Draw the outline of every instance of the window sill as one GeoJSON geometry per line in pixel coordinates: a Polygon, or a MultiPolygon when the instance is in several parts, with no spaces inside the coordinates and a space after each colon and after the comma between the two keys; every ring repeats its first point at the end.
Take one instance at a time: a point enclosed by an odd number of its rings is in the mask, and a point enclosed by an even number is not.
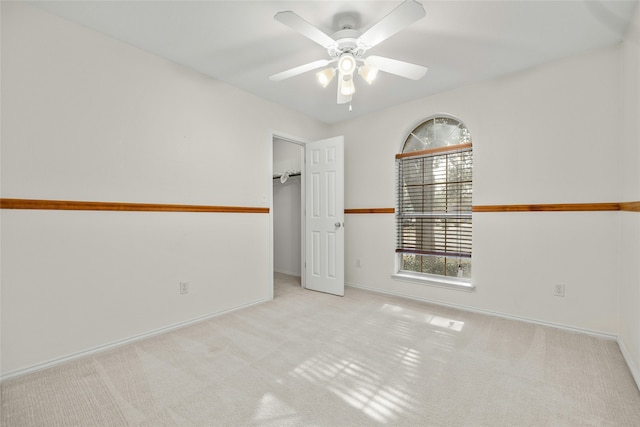
{"type": "Polygon", "coordinates": [[[425,285],[440,287],[462,291],[470,292],[475,290],[475,287],[470,279],[448,278],[423,274],[414,274],[407,272],[400,272],[391,275],[392,278],[397,280],[425,285]]]}

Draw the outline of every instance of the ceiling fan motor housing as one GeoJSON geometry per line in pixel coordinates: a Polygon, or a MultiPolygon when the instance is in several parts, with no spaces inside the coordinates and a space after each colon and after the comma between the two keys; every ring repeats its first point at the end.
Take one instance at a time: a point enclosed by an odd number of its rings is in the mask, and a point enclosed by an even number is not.
{"type": "Polygon", "coordinates": [[[333,34],[332,37],[336,42],[336,46],[331,46],[328,50],[329,55],[333,58],[337,58],[344,53],[351,53],[356,57],[360,57],[365,53],[365,49],[358,45],[357,39],[361,35],[359,31],[351,29],[343,29],[333,34]]]}

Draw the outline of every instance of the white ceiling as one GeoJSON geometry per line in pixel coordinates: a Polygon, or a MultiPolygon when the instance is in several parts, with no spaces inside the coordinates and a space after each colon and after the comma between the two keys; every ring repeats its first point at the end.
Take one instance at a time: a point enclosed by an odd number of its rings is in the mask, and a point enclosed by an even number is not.
{"type": "Polygon", "coordinates": [[[336,105],[336,81],[324,90],[316,81],[314,73],[310,72],[279,82],[269,81],[268,76],[293,67],[328,57],[325,49],[273,19],[276,12],[291,10],[331,35],[337,28],[333,21],[336,14],[350,12],[359,14],[362,31],[367,29],[401,3],[397,1],[61,1],[32,2],[50,12],[191,68],[244,90],[327,123],[334,123],[453,88],[511,73],[595,48],[621,42],[638,1],[422,1],[426,11],[426,17],[368,51],[367,54],[389,57],[429,67],[429,71],[421,80],[415,81],[384,73],[370,86],[358,77],[352,103],[354,112],[349,113],[347,105],[336,105]]]}

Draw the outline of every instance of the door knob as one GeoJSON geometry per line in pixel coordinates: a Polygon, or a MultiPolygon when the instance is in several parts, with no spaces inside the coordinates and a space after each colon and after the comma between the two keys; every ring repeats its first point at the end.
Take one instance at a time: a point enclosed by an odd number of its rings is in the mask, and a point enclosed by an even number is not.
{"type": "Polygon", "coordinates": [[[341,223],[340,222],[336,222],[335,225],[336,228],[340,228],[341,227],[341,223]]]}

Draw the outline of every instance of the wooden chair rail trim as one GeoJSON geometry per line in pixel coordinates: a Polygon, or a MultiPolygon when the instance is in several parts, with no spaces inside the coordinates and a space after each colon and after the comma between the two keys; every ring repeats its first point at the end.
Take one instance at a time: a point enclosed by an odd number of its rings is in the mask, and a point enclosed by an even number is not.
{"type": "Polygon", "coordinates": [[[427,155],[446,152],[464,150],[472,147],[472,143],[467,143],[465,144],[461,144],[450,146],[441,147],[416,151],[396,154],[395,158],[400,159],[410,157],[426,156],[427,155]]]}
{"type": "MultiPolygon", "coordinates": [[[[591,203],[557,204],[529,204],[507,205],[478,205],[472,207],[472,211],[476,213],[489,212],[546,212],[579,211],[627,211],[640,212],[640,201],[633,201],[635,202],[591,203]]],[[[395,213],[395,208],[359,208],[355,209],[345,209],[345,214],[391,214],[395,213]]]]}
{"type": "Polygon", "coordinates": [[[0,209],[59,210],[109,211],[134,211],[157,212],[194,212],[217,213],[269,213],[269,208],[257,207],[225,206],[189,205],[173,204],[128,203],[118,202],[98,202],[76,201],[23,199],[0,198],[0,209]]]}
{"type": "MultiPolygon", "coordinates": [[[[269,207],[217,206],[169,204],[132,203],[114,202],[100,202],[28,199],[0,198],[0,209],[54,210],[116,211],[178,212],[234,213],[269,213],[269,207]]],[[[631,202],[607,203],[542,204],[494,205],[481,205],[473,206],[472,211],[476,213],[491,212],[516,212],[603,211],[623,211],[640,212],[640,200],[631,202]]],[[[395,214],[395,208],[353,208],[344,210],[344,214],[395,214]]]]}
{"type": "Polygon", "coordinates": [[[472,210],[474,213],[487,212],[531,212],[586,211],[617,211],[621,210],[621,203],[574,203],[572,204],[529,204],[507,205],[485,205],[473,206],[472,210]]]}
{"type": "Polygon", "coordinates": [[[347,214],[391,214],[395,213],[395,208],[354,208],[352,209],[345,209],[344,213],[347,214]]]}
{"type": "Polygon", "coordinates": [[[640,201],[636,201],[632,202],[621,202],[620,205],[620,210],[625,211],[627,211],[640,212],[640,201]]]}

